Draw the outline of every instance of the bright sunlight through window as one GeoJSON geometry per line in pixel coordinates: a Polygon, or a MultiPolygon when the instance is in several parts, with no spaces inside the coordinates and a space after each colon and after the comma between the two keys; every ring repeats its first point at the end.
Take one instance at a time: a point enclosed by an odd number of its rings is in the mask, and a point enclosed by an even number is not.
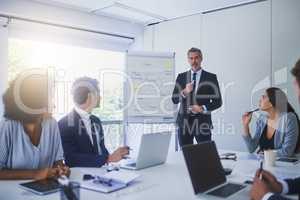
{"type": "Polygon", "coordinates": [[[70,92],[73,81],[77,78],[83,76],[88,76],[99,80],[102,99],[100,108],[95,109],[94,113],[103,121],[120,121],[115,124],[108,124],[111,125],[103,128],[106,136],[106,141],[108,148],[112,149],[119,145],[122,141],[122,129],[121,122],[123,119],[123,78],[121,74],[124,70],[125,53],[97,49],[93,49],[67,45],[33,41],[9,38],[9,81],[13,80],[19,73],[27,69],[34,68],[47,68],[53,71],[55,84],[54,89],[54,101],[55,107],[54,112],[54,116],[57,120],[72,110],[73,106],[72,97],[70,92]]]}

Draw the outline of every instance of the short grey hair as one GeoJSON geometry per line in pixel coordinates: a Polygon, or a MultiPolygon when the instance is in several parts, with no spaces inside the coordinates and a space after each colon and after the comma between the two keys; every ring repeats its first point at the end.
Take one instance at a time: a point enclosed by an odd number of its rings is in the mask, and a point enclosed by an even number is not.
{"type": "Polygon", "coordinates": [[[95,79],[88,77],[81,77],[77,79],[76,79],[73,84],[72,87],[73,100],[76,104],[81,105],[85,103],[89,95],[87,94],[97,92],[95,93],[100,93],[100,90],[98,84],[99,84],[97,79],[95,79]]]}
{"type": "Polygon", "coordinates": [[[189,54],[190,53],[198,53],[202,58],[203,56],[202,51],[198,48],[193,47],[189,49],[187,53],[188,56],[189,54]]]}

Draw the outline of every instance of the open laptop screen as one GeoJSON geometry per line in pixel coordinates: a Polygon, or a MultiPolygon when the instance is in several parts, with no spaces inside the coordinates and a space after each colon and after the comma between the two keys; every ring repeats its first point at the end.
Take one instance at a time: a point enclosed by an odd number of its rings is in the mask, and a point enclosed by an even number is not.
{"type": "Polygon", "coordinates": [[[226,177],[221,163],[217,151],[216,146],[214,142],[207,142],[196,145],[189,145],[182,148],[185,160],[189,173],[194,190],[195,194],[202,193],[226,182],[226,177]]]}

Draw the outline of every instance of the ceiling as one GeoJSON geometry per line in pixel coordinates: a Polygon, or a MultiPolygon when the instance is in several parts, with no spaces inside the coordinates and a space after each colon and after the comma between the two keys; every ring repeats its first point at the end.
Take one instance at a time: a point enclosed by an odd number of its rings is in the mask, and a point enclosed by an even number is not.
{"type": "Polygon", "coordinates": [[[50,4],[56,6],[74,9],[84,12],[92,13],[97,15],[106,16],[144,25],[159,22],[176,18],[190,15],[207,11],[236,5],[249,2],[253,2],[257,0],[33,0],[41,3],[50,4]]]}

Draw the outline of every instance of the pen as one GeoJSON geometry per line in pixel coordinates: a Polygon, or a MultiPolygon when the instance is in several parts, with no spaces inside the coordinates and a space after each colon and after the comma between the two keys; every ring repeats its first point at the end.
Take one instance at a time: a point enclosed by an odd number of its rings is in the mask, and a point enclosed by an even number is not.
{"type": "Polygon", "coordinates": [[[131,157],[129,156],[123,156],[123,158],[121,158],[126,160],[127,159],[131,159],[131,157]]]}
{"type": "Polygon", "coordinates": [[[133,149],[129,147],[128,148],[129,151],[133,151],[133,149]]]}
{"type": "Polygon", "coordinates": [[[112,187],[112,184],[113,180],[111,179],[103,178],[99,176],[94,176],[89,174],[85,174],[83,177],[83,180],[93,180],[93,184],[94,183],[98,184],[97,183],[104,185],[107,185],[108,187],[112,187]]]}
{"type": "Polygon", "coordinates": [[[260,161],[260,172],[259,179],[262,180],[263,164],[263,161],[260,161]]]}
{"type": "Polygon", "coordinates": [[[70,184],[69,180],[66,176],[62,175],[64,176],[61,176],[57,179],[60,184],[62,185],[62,189],[64,193],[68,200],[77,200],[77,198],[73,191],[72,190],[70,186],[70,184]]]}
{"type": "Polygon", "coordinates": [[[259,108],[256,109],[248,112],[248,114],[249,114],[259,111],[259,108]]]}
{"type": "Polygon", "coordinates": [[[108,179],[97,176],[96,176],[94,181],[92,182],[97,183],[99,183],[103,185],[107,185],[108,187],[112,187],[112,179],[108,179]]]}

